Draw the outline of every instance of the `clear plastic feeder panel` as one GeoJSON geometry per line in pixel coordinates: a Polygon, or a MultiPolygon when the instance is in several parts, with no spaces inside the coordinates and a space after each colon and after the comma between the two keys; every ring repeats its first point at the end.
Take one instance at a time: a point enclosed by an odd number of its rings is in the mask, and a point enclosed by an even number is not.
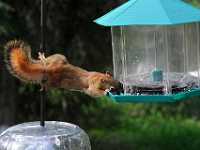
{"type": "Polygon", "coordinates": [[[86,133],[81,129],[77,126],[72,124],[60,122],[51,121],[47,121],[45,127],[41,127],[39,122],[34,122],[21,124],[10,128],[3,132],[0,136],[0,150],[91,150],[89,139],[86,133]]]}
{"type": "Polygon", "coordinates": [[[187,90],[199,87],[199,60],[199,25],[196,23],[192,24],[171,26],[132,26],[112,27],[112,36],[113,54],[114,74],[115,78],[119,80],[123,83],[124,87],[125,94],[129,94],[140,95],[175,94],[187,90]]]}

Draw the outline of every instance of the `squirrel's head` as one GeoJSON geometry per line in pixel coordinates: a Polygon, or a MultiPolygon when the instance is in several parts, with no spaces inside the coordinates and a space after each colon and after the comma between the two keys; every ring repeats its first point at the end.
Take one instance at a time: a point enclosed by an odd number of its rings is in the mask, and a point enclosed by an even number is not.
{"type": "Polygon", "coordinates": [[[92,82],[93,82],[94,87],[98,88],[96,89],[104,90],[112,88],[118,90],[122,90],[122,88],[123,88],[121,83],[117,80],[114,79],[111,73],[107,72],[105,73],[99,73],[93,76],[92,82]]]}

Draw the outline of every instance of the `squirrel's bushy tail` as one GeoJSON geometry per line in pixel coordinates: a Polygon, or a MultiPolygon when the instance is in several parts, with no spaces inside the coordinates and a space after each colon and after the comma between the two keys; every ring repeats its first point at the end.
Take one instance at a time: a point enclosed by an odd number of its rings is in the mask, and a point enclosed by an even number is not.
{"type": "Polygon", "coordinates": [[[11,40],[13,41],[9,41],[5,46],[5,61],[8,69],[10,73],[19,79],[26,82],[39,83],[40,83],[43,77],[44,67],[40,60],[36,61],[31,58],[31,50],[30,46],[23,41],[19,40],[11,40]]]}

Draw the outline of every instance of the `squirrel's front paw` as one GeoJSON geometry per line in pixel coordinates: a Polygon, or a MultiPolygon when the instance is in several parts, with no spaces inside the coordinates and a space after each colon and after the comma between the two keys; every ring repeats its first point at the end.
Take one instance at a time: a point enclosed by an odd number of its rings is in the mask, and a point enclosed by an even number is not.
{"type": "Polygon", "coordinates": [[[108,95],[110,91],[110,89],[106,89],[104,92],[104,95],[108,96],[108,95]]]}

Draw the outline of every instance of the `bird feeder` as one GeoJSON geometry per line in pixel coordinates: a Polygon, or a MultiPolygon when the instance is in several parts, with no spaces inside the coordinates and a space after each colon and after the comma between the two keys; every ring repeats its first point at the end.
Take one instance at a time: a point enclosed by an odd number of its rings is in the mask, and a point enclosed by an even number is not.
{"type": "Polygon", "coordinates": [[[117,93],[110,92],[109,95],[112,99],[118,102],[173,102],[187,99],[189,97],[200,95],[200,53],[199,30],[200,10],[180,0],[129,0],[129,1],[96,20],[94,21],[98,24],[111,27],[112,41],[113,55],[114,77],[123,83],[124,89],[124,93],[117,93]]]}

